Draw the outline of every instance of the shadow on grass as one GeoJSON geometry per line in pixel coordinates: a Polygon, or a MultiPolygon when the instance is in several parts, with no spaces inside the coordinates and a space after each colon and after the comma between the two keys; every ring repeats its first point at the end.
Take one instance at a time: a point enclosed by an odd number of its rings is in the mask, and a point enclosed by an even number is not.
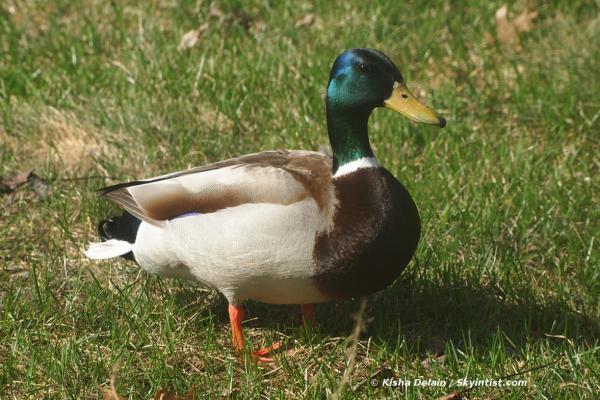
{"type": "MultiPolygon", "coordinates": [[[[441,353],[445,344],[450,341],[459,348],[465,347],[466,342],[483,350],[490,347],[495,334],[499,331],[518,348],[524,347],[528,341],[538,338],[557,337],[557,344],[565,338],[574,341],[588,340],[592,342],[600,338],[600,326],[598,321],[570,309],[566,303],[547,299],[541,300],[523,283],[520,289],[511,288],[510,299],[506,297],[497,285],[482,286],[479,282],[474,283],[459,275],[445,279],[429,279],[414,272],[418,268],[410,268],[390,288],[370,296],[365,314],[367,326],[362,338],[370,337],[392,351],[401,344],[408,345],[411,353],[441,353]]],[[[280,331],[293,337],[300,338],[299,327],[301,320],[300,307],[292,305],[272,305],[249,301],[245,303],[247,328],[263,327],[280,331]]],[[[321,336],[345,337],[350,334],[354,324],[353,315],[359,307],[359,298],[315,305],[321,336]]],[[[227,301],[219,295],[204,303],[199,316],[211,317],[216,325],[228,325],[227,301]]],[[[192,287],[179,292],[176,301],[185,306],[197,301],[197,295],[192,287]]]]}

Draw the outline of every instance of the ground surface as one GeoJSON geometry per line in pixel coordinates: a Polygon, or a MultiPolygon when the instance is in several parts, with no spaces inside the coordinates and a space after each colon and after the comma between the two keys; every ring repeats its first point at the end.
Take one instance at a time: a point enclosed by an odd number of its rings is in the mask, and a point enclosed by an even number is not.
{"type": "Polygon", "coordinates": [[[246,333],[255,347],[285,337],[297,352],[267,367],[240,363],[229,346],[230,338],[225,301],[212,291],[192,283],[157,279],[122,261],[90,262],[80,252],[88,241],[96,239],[95,222],[117,211],[93,191],[110,183],[172,171],[245,153],[278,148],[318,149],[327,144],[323,98],[331,61],[345,48],[367,46],[381,49],[397,62],[416,94],[449,118],[446,130],[415,125],[391,112],[379,109],[370,120],[371,141],[379,160],[408,187],[420,209],[424,230],[416,257],[398,283],[368,300],[350,381],[341,391],[341,398],[436,398],[461,388],[411,387],[404,389],[371,386],[370,380],[391,376],[404,380],[494,379],[541,365],[549,366],[519,376],[527,386],[512,389],[476,388],[466,394],[472,399],[591,399],[600,392],[599,144],[600,130],[600,20],[597,2],[516,2],[503,9],[499,2],[383,2],[344,1],[338,8],[325,1],[296,3],[183,1],[126,2],[5,0],[0,3],[0,174],[6,178],[29,169],[47,181],[49,193],[44,199],[25,186],[0,197],[0,399],[95,399],[114,375],[116,392],[129,399],[150,399],[160,387],[183,394],[195,383],[197,398],[324,398],[339,389],[349,355],[345,352],[360,300],[318,306],[319,331],[300,333],[297,308],[248,303],[246,333]]]}

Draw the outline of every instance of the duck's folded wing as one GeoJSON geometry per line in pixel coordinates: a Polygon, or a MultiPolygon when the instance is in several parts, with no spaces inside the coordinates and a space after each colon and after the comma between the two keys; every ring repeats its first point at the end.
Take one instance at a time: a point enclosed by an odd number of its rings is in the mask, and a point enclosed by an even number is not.
{"type": "Polygon", "coordinates": [[[209,213],[247,203],[262,203],[291,204],[312,196],[322,209],[332,193],[331,174],[332,158],[321,153],[305,151],[268,151],[235,158],[191,169],[140,181],[135,181],[116,185],[101,189],[100,194],[110,199],[140,219],[157,226],[163,226],[165,221],[190,212],[209,213]]]}

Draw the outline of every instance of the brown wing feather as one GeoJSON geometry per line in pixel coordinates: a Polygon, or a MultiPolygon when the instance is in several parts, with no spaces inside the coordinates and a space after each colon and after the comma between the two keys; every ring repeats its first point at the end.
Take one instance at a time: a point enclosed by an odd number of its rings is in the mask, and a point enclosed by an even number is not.
{"type": "Polygon", "coordinates": [[[136,202],[128,191],[126,187],[122,187],[102,195],[106,197],[123,208],[136,217],[158,227],[164,227],[164,221],[158,220],[155,219],[145,213],[136,202]]]}
{"type": "Polygon", "coordinates": [[[322,210],[333,204],[333,192],[331,182],[332,157],[320,153],[304,151],[268,151],[230,159],[150,179],[119,184],[102,189],[101,193],[137,217],[157,226],[164,226],[164,221],[187,212],[198,212],[207,213],[243,204],[265,202],[288,204],[301,200],[307,196],[312,196],[322,210]],[[261,182],[248,180],[237,185],[214,183],[199,191],[189,191],[183,185],[171,184],[179,178],[208,171],[212,171],[228,167],[237,168],[247,168],[249,175],[253,172],[258,175],[264,172],[263,168],[275,168],[267,171],[272,181],[267,180],[262,182],[267,188],[260,187],[261,182]],[[137,186],[149,184],[153,190],[148,190],[137,186]],[[296,185],[290,182],[301,183],[296,185]]]}

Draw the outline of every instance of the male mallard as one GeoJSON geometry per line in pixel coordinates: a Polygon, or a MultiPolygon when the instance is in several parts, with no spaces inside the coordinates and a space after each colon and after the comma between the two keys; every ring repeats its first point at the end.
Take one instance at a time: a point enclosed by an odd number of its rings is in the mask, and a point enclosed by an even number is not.
{"type": "MultiPolygon", "coordinates": [[[[352,49],[338,56],[331,70],[326,96],[327,124],[333,157],[310,151],[269,151],[256,153],[154,178],[115,185],[102,189],[100,193],[127,210],[122,216],[103,221],[98,226],[103,243],[92,243],[86,253],[89,258],[100,259],[121,256],[132,259],[145,270],[166,277],[177,277],[197,280],[216,288],[228,299],[234,347],[241,351],[244,345],[241,323],[243,316],[242,302],[247,299],[276,304],[301,304],[306,319],[312,318],[312,304],[373,293],[391,284],[405,268],[416,249],[420,234],[420,219],[415,203],[403,185],[376,160],[369,143],[367,125],[372,109],[383,106],[397,111],[415,121],[445,127],[445,120],[415,98],[406,87],[401,73],[387,56],[373,49],[352,49]]],[[[269,360],[264,355],[275,347],[271,347],[252,353],[260,359],[269,360]]]]}

